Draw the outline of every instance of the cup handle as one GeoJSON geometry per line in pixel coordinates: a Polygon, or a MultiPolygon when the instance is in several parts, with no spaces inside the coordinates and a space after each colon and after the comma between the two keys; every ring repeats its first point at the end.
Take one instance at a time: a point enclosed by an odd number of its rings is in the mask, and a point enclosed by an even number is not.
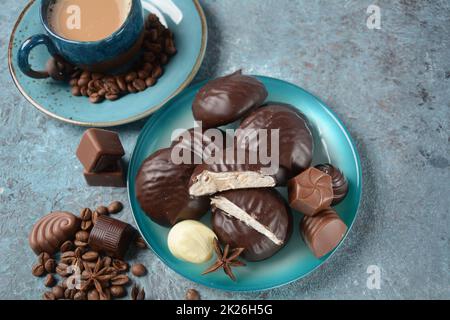
{"type": "Polygon", "coordinates": [[[33,70],[29,62],[29,56],[32,50],[37,46],[42,45],[46,45],[47,49],[52,56],[56,56],[57,52],[56,48],[48,36],[44,34],[38,34],[31,37],[24,41],[18,52],[18,65],[21,71],[26,75],[32,78],[41,79],[49,77],[49,73],[45,70],[39,71],[33,70]]]}

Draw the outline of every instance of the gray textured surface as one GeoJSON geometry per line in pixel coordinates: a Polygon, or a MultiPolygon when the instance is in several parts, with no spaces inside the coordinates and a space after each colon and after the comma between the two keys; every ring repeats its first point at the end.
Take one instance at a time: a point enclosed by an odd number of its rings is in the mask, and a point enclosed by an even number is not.
{"type": "MultiPolygon", "coordinates": [[[[407,298],[450,298],[449,192],[450,28],[450,5],[448,1],[376,1],[382,12],[382,30],[369,30],[366,26],[366,9],[371,1],[203,0],[209,25],[210,37],[207,57],[196,80],[221,75],[242,66],[246,72],[281,78],[295,83],[316,94],[335,110],[347,126],[357,143],[362,159],[364,174],[364,191],[360,214],[351,233],[342,247],[328,262],[307,278],[282,288],[260,293],[234,294],[198,287],[204,298],[279,298],[298,299],[338,298],[402,299],[407,298]],[[366,286],[368,265],[378,265],[381,270],[381,290],[369,290],[366,286]]],[[[38,299],[44,289],[41,280],[31,276],[30,269],[35,258],[27,244],[27,235],[34,221],[53,209],[79,210],[82,206],[93,206],[116,199],[127,202],[126,190],[86,188],[74,151],[83,129],[49,119],[30,106],[15,88],[7,71],[6,45],[15,20],[27,0],[5,0],[0,11],[0,89],[0,284],[0,298],[7,299],[21,298],[38,299]]],[[[150,298],[157,299],[183,298],[185,289],[198,286],[183,279],[165,267],[149,250],[137,256],[149,267],[149,276],[142,281],[150,298]]],[[[117,128],[129,155],[145,121],[131,125],[117,128]]],[[[129,206],[120,217],[132,221],[129,206]]]]}

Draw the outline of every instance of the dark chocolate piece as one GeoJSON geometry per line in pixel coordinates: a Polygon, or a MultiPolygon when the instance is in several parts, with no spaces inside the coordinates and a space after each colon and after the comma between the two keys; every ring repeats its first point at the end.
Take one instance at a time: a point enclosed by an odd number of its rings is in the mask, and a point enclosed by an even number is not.
{"type": "Polygon", "coordinates": [[[217,127],[228,124],[240,119],[253,109],[258,107],[264,102],[268,95],[268,93],[264,85],[254,77],[243,75],[240,70],[230,75],[218,78],[207,83],[197,94],[193,103],[192,109],[195,120],[202,121],[203,128],[208,128],[217,127]]]}
{"type": "Polygon", "coordinates": [[[113,166],[124,156],[125,152],[121,143],[118,135],[116,132],[93,128],[94,129],[87,129],[83,135],[76,153],[77,156],[87,172],[102,172],[109,167],[113,166]]]}
{"type": "Polygon", "coordinates": [[[136,230],[129,224],[105,215],[98,216],[98,217],[94,226],[90,233],[88,244],[93,250],[106,253],[106,254],[116,258],[122,259],[125,255],[131,243],[134,239],[136,235],[136,230]]]}
{"type": "Polygon", "coordinates": [[[280,250],[287,243],[292,231],[292,216],[289,209],[281,195],[274,189],[264,188],[266,189],[257,189],[235,190],[219,193],[216,197],[212,198],[212,227],[220,242],[224,245],[228,244],[232,247],[239,248],[244,248],[243,257],[250,261],[258,261],[266,259],[270,257],[280,250]]]}
{"type": "Polygon", "coordinates": [[[304,240],[316,257],[320,258],[322,257],[334,249],[341,241],[347,231],[347,227],[334,210],[330,208],[327,208],[313,217],[304,216],[300,224],[301,233],[304,240]]]}
{"type": "MultiPolygon", "coordinates": [[[[279,129],[279,156],[280,170],[285,170],[288,179],[307,169],[310,165],[312,161],[314,143],[309,124],[305,116],[292,106],[284,104],[269,104],[254,111],[243,120],[239,128],[242,129],[249,129],[253,130],[264,129],[270,130],[279,129]]],[[[268,149],[272,150],[269,138],[269,142],[268,149]]],[[[243,140],[238,134],[238,140],[243,140]]],[[[270,131],[268,133],[270,138],[270,131]]]]}
{"type": "Polygon", "coordinates": [[[135,187],[138,201],[143,211],[153,220],[157,223],[164,226],[171,226],[182,220],[190,219],[197,220],[201,218],[209,209],[209,201],[207,197],[193,197],[189,195],[188,188],[189,181],[195,166],[194,164],[174,164],[171,159],[172,148],[168,148],[157,151],[145,160],[140,169],[136,178],[135,187]]]}
{"type": "MultiPolygon", "coordinates": [[[[251,159],[248,149],[231,148],[223,150],[213,163],[205,163],[197,166],[193,172],[189,186],[189,194],[197,196],[209,195],[228,190],[256,188],[273,187],[277,185],[280,180],[285,180],[284,176],[278,176],[272,172],[263,169],[269,169],[270,165],[266,166],[262,165],[257,159],[251,159]],[[227,156],[229,150],[231,153],[227,156]]],[[[281,174],[280,170],[274,173],[281,174]]]]}
{"type": "Polygon", "coordinates": [[[114,166],[108,168],[101,172],[89,172],[85,170],[83,174],[88,185],[91,186],[116,187],[126,187],[126,173],[124,169],[121,161],[119,159],[114,166]]]}
{"type": "Polygon", "coordinates": [[[65,241],[73,239],[80,226],[81,220],[70,212],[53,212],[41,218],[33,227],[29,237],[29,242],[30,246],[36,254],[46,252],[53,255],[65,241]]]}
{"type": "Polygon", "coordinates": [[[323,172],[315,168],[310,168],[288,182],[288,186],[290,206],[295,209],[308,216],[312,216],[330,206],[333,199],[333,193],[331,177],[323,172]]]}
{"type": "Polygon", "coordinates": [[[339,203],[344,199],[347,194],[348,190],[348,182],[346,178],[340,170],[332,165],[327,163],[328,164],[321,164],[314,167],[318,169],[327,174],[331,176],[332,180],[333,196],[333,200],[331,205],[335,205],[339,203]]]}

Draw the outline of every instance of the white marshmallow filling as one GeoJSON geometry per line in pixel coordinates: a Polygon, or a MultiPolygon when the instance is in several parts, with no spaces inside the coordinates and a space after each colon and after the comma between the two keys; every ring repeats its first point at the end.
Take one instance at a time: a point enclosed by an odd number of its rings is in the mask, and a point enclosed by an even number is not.
{"type": "Polygon", "coordinates": [[[250,215],[235,204],[226,198],[221,196],[218,196],[211,199],[211,205],[212,205],[226,213],[229,216],[234,217],[268,238],[277,245],[281,246],[284,242],[282,240],[278,239],[276,235],[266,227],[250,215]]]}
{"type": "Polygon", "coordinates": [[[259,172],[252,171],[220,172],[213,172],[205,170],[196,176],[196,180],[189,189],[190,196],[199,196],[210,195],[222,191],[238,189],[255,188],[274,187],[276,184],[275,179],[271,176],[265,175],[259,172]]]}

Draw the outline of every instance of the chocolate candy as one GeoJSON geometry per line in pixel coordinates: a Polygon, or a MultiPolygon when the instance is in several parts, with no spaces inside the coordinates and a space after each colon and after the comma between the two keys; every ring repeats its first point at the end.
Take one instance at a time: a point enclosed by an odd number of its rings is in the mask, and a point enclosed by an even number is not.
{"type": "Polygon", "coordinates": [[[36,254],[46,252],[53,255],[65,241],[73,239],[80,226],[81,220],[71,213],[67,212],[53,212],[41,218],[33,227],[29,237],[29,242],[30,246],[36,254]]]}
{"type": "Polygon", "coordinates": [[[331,177],[323,172],[315,168],[310,168],[288,182],[289,201],[290,206],[295,209],[308,216],[312,216],[330,206],[333,199],[333,193],[331,177]]]}
{"type": "Polygon", "coordinates": [[[334,249],[340,242],[343,238],[347,230],[347,227],[334,210],[330,208],[327,208],[313,217],[304,216],[304,217],[300,224],[301,233],[303,238],[316,257],[320,258],[322,257],[334,249]]]}
{"type": "Polygon", "coordinates": [[[91,230],[88,243],[91,248],[96,251],[103,252],[110,256],[121,259],[125,256],[125,254],[128,249],[130,244],[134,239],[136,235],[135,229],[129,224],[102,214],[97,219],[92,230],[91,230]]]}
{"type": "Polygon", "coordinates": [[[263,84],[254,77],[243,75],[240,70],[230,75],[218,78],[209,82],[203,87],[199,91],[194,100],[192,109],[195,120],[202,121],[202,126],[205,128],[217,127],[228,124],[240,119],[253,109],[260,106],[264,102],[268,95],[267,91],[263,84]]]}
{"type": "Polygon", "coordinates": [[[292,231],[292,216],[281,195],[274,189],[247,189],[245,190],[234,190],[221,193],[212,199],[212,227],[220,242],[224,245],[228,244],[233,248],[246,248],[243,252],[243,257],[250,261],[259,261],[270,257],[282,248],[287,243],[292,231]]]}
{"type": "Polygon", "coordinates": [[[87,129],[83,135],[76,153],[77,156],[87,172],[97,172],[108,171],[108,168],[116,165],[117,161],[120,160],[125,153],[117,133],[110,131],[98,129],[87,129]]]}
{"type": "Polygon", "coordinates": [[[193,172],[189,186],[189,194],[196,196],[210,195],[219,192],[228,190],[254,188],[271,187],[276,186],[278,181],[285,179],[264,171],[265,166],[259,163],[258,159],[252,163],[248,149],[230,148],[223,151],[214,163],[209,164],[205,163],[197,166],[193,172]],[[232,153],[227,157],[228,151],[232,153]]]}
{"type": "Polygon", "coordinates": [[[344,199],[347,194],[348,190],[348,183],[346,178],[340,170],[330,164],[322,164],[314,167],[331,176],[332,180],[333,196],[333,200],[331,205],[335,205],[339,203],[344,199]]]}
{"type": "Polygon", "coordinates": [[[157,223],[164,226],[171,226],[182,220],[192,219],[197,220],[209,210],[209,200],[205,197],[192,197],[189,195],[188,188],[189,181],[195,166],[194,164],[173,164],[171,157],[172,148],[167,148],[156,152],[145,160],[140,169],[136,178],[135,187],[138,201],[143,211],[153,220],[157,223]]]}
{"type": "MultiPolygon", "coordinates": [[[[279,129],[279,162],[282,170],[286,170],[286,175],[288,179],[296,175],[309,167],[312,160],[314,143],[310,128],[307,120],[305,116],[292,106],[284,104],[269,104],[254,111],[243,120],[239,128],[256,130],[261,129],[273,130],[274,129],[279,129]]],[[[272,146],[269,141],[269,150],[272,150],[272,146]]],[[[239,141],[243,139],[238,135],[239,141]]],[[[255,148],[255,146],[250,147],[255,148]]]]}
{"type": "Polygon", "coordinates": [[[89,186],[93,186],[116,187],[126,187],[126,174],[124,170],[122,162],[119,160],[114,166],[110,167],[105,171],[99,172],[89,172],[84,169],[84,176],[86,181],[89,186]]]}

